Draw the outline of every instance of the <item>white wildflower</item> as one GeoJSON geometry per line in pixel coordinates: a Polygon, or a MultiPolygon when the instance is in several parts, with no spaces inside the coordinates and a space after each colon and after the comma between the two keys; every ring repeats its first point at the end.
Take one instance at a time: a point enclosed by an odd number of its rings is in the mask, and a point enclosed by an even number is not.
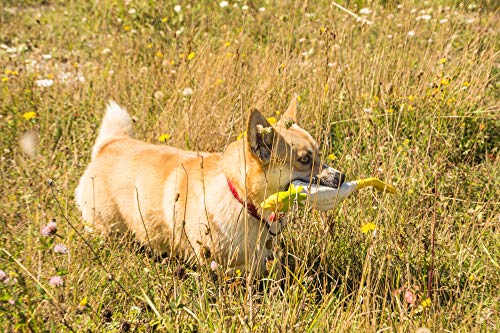
{"type": "Polygon", "coordinates": [[[132,8],[128,10],[128,13],[132,15],[136,14],[136,9],[134,8],[132,8]]]}
{"type": "Polygon", "coordinates": [[[94,230],[91,226],[87,225],[84,225],[84,226],[83,230],[87,233],[93,233],[94,231],[94,230]]]}
{"type": "Polygon", "coordinates": [[[164,95],[161,91],[155,91],[153,95],[155,99],[163,99],[164,95]]]}
{"type": "Polygon", "coordinates": [[[260,12],[265,12],[266,10],[266,8],[265,7],[261,7],[257,10],[260,12]]]}
{"type": "Polygon", "coordinates": [[[193,89],[189,87],[185,88],[182,92],[183,96],[188,97],[192,95],[193,93],[193,89]]]}
{"type": "Polygon", "coordinates": [[[244,11],[248,10],[249,7],[246,5],[244,5],[240,8],[244,11]]]}
{"type": "Polygon", "coordinates": [[[174,10],[176,13],[180,13],[182,9],[181,5],[176,5],[174,6],[174,10]]]}
{"type": "Polygon", "coordinates": [[[374,22],[366,19],[367,18],[362,17],[358,17],[357,16],[356,21],[361,23],[362,25],[366,24],[367,25],[372,25],[373,23],[374,22]]]}
{"type": "Polygon", "coordinates": [[[36,80],[35,83],[38,87],[41,87],[46,88],[52,86],[54,83],[54,81],[50,79],[39,79],[41,80],[36,80]]]}
{"type": "Polygon", "coordinates": [[[368,15],[372,13],[372,10],[368,8],[363,8],[358,12],[363,15],[368,15]]]}
{"type": "Polygon", "coordinates": [[[425,21],[429,21],[432,17],[431,15],[425,14],[427,15],[423,15],[416,17],[416,21],[424,20],[425,21]]]}
{"type": "Polygon", "coordinates": [[[52,57],[52,55],[50,54],[43,54],[42,57],[42,59],[46,60],[50,60],[52,57]]]}
{"type": "Polygon", "coordinates": [[[72,77],[73,76],[72,73],[68,72],[61,72],[60,74],[59,72],[58,78],[61,83],[68,83],[72,77]]]}
{"type": "Polygon", "coordinates": [[[226,1],[221,1],[219,4],[220,7],[223,8],[227,7],[228,6],[228,2],[226,1]]]}
{"type": "Polygon", "coordinates": [[[446,18],[444,18],[440,20],[439,21],[440,24],[444,24],[448,22],[448,19],[446,18]]]}
{"type": "Polygon", "coordinates": [[[409,31],[407,34],[407,38],[408,36],[410,38],[415,36],[415,31],[411,30],[413,31],[409,31]]]}

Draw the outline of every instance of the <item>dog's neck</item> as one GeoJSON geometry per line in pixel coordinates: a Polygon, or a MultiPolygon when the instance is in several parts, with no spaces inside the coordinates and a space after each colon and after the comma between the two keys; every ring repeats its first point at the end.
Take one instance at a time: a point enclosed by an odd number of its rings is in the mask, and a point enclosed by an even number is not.
{"type": "Polygon", "coordinates": [[[242,199],[231,180],[228,178],[226,178],[230,190],[234,197],[247,209],[248,213],[256,219],[258,220],[262,220],[262,218],[259,213],[258,208],[252,203],[242,199]]]}
{"type": "Polygon", "coordinates": [[[271,236],[275,236],[282,231],[284,221],[280,218],[271,218],[272,212],[261,209],[260,204],[270,192],[266,190],[267,184],[261,164],[257,159],[248,152],[247,142],[239,140],[230,144],[226,149],[222,157],[222,168],[225,175],[229,189],[232,194],[247,211],[250,216],[263,223],[271,236]]]}
{"type": "Polygon", "coordinates": [[[221,165],[226,178],[230,181],[242,200],[250,203],[257,207],[265,198],[264,194],[262,190],[266,185],[259,161],[250,154],[246,153],[247,149],[245,140],[239,140],[230,144],[223,153],[221,165]]]}

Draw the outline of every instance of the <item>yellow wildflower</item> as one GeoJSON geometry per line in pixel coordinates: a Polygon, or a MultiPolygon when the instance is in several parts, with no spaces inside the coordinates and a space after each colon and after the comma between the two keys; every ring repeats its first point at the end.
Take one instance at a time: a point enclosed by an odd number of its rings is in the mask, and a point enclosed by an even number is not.
{"type": "Polygon", "coordinates": [[[229,52],[225,55],[229,58],[233,56],[234,55],[230,52],[229,52]]]}
{"type": "Polygon", "coordinates": [[[331,162],[335,160],[336,159],[336,155],[333,153],[329,154],[326,158],[327,162],[331,162]]]}
{"type": "Polygon", "coordinates": [[[239,140],[246,136],[247,132],[246,134],[246,131],[245,131],[241,133],[237,136],[237,140],[239,140]]]}
{"type": "Polygon", "coordinates": [[[267,121],[272,125],[277,123],[277,119],[274,117],[270,117],[266,119],[268,120],[267,121]]]}
{"type": "Polygon", "coordinates": [[[467,87],[471,84],[467,81],[464,81],[462,85],[463,87],[467,87]]]}
{"type": "Polygon", "coordinates": [[[148,49],[150,49],[154,46],[153,45],[152,43],[148,43],[147,46],[148,49]]]}
{"type": "Polygon", "coordinates": [[[448,60],[444,57],[439,60],[439,64],[445,64],[447,61],[448,60]]]}
{"type": "Polygon", "coordinates": [[[227,47],[228,47],[232,44],[230,43],[232,42],[229,41],[225,42],[224,46],[225,45],[227,47]]]}
{"type": "Polygon", "coordinates": [[[393,113],[394,112],[393,108],[390,108],[385,111],[388,113],[393,113]]]}
{"type": "Polygon", "coordinates": [[[427,307],[431,305],[431,299],[429,298],[425,298],[427,299],[422,300],[421,304],[420,304],[422,307],[423,308],[427,307]]]}
{"type": "Polygon", "coordinates": [[[302,99],[300,95],[297,95],[297,99],[300,103],[302,100],[302,99]]]}
{"type": "Polygon", "coordinates": [[[169,140],[171,136],[170,134],[163,134],[159,136],[159,141],[161,142],[165,142],[169,140]]]}
{"type": "Polygon", "coordinates": [[[409,95],[411,96],[408,96],[408,100],[411,102],[414,102],[415,99],[413,95],[409,95]]]}
{"type": "Polygon", "coordinates": [[[132,28],[130,26],[126,25],[122,28],[126,31],[128,31],[132,28]]]}
{"type": "Polygon", "coordinates": [[[30,120],[36,117],[36,112],[31,111],[29,112],[24,113],[22,117],[26,120],[30,120]]]}
{"type": "Polygon", "coordinates": [[[8,77],[2,77],[2,82],[6,82],[10,79],[8,77]]]}
{"type": "Polygon", "coordinates": [[[81,300],[80,300],[79,304],[81,307],[85,307],[86,306],[88,302],[88,298],[86,297],[85,297],[81,300]]]}
{"type": "Polygon", "coordinates": [[[235,272],[238,277],[242,276],[241,275],[241,270],[239,269],[238,268],[235,272]]]}
{"type": "Polygon", "coordinates": [[[441,87],[442,86],[446,86],[449,85],[450,81],[448,78],[442,78],[440,82],[441,87]]]}
{"type": "Polygon", "coordinates": [[[360,228],[360,231],[365,234],[366,234],[371,231],[375,231],[377,229],[377,225],[371,222],[363,224],[360,228]]]}
{"type": "Polygon", "coordinates": [[[192,52],[188,54],[187,58],[188,60],[192,60],[195,56],[195,54],[196,53],[192,52]]]}
{"type": "Polygon", "coordinates": [[[5,69],[4,74],[6,75],[10,75],[12,72],[13,71],[9,69],[5,69]]]}
{"type": "Polygon", "coordinates": [[[157,51],[155,55],[156,57],[161,58],[163,57],[163,53],[161,51],[157,51]]]}
{"type": "Polygon", "coordinates": [[[161,20],[162,23],[166,23],[168,19],[166,18],[168,17],[163,17],[161,20]]]}

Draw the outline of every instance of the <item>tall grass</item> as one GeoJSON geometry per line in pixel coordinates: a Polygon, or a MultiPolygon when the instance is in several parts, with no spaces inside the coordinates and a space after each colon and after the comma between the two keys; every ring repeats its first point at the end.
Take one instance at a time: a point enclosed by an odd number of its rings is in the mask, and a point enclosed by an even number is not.
{"type": "Polygon", "coordinates": [[[371,10],[359,20],[327,1],[305,2],[265,1],[230,1],[226,8],[217,2],[93,1],[10,1],[0,8],[0,121],[1,163],[0,268],[6,275],[0,283],[0,328],[4,331],[148,331],[412,331],[422,326],[433,331],[498,331],[499,322],[499,146],[499,17],[494,2],[347,1],[340,4],[358,14],[364,6],[371,10]],[[221,269],[187,267],[176,259],[152,258],[126,235],[103,240],[84,225],[72,199],[75,186],[87,163],[105,103],[111,98],[124,105],[135,118],[134,130],[138,139],[158,143],[160,134],[170,134],[167,144],[194,150],[221,151],[242,132],[249,109],[256,106],[269,117],[284,111],[294,91],[301,95],[300,122],[319,142],[324,156],[335,153],[333,164],[351,179],[375,176],[397,185],[398,196],[385,196],[366,190],[345,202],[338,210],[322,213],[307,210],[294,218],[280,236],[284,280],[256,283],[241,277],[227,279],[221,269]],[[27,145],[38,150],[29,157],[18,144],[25,133],[34,133],[27,145]],[[43,237],[40,230],[53,218],[57,224],[57,234],[43,237]],[[64,286],[50,286],[49,278],[61,275],[64,286]],[[67,246],[68,254],[53,252],[55,243],[67,246]],[[360,228],[369,222],[377,229],[364,234],[360,228]],[[41,79],[54,80],[50,87],[39,87],[41,79]]]}

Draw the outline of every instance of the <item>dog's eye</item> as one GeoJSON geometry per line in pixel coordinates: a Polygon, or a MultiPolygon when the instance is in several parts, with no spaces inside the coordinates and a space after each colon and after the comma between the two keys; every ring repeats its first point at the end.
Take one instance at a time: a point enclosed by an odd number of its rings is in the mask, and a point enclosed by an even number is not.
{"type": "Polygon", "coordinates": [[[310,161],[310,157],[307,155],[303,156],[298,160],[303,164],[308,164],[310,161]]]}

